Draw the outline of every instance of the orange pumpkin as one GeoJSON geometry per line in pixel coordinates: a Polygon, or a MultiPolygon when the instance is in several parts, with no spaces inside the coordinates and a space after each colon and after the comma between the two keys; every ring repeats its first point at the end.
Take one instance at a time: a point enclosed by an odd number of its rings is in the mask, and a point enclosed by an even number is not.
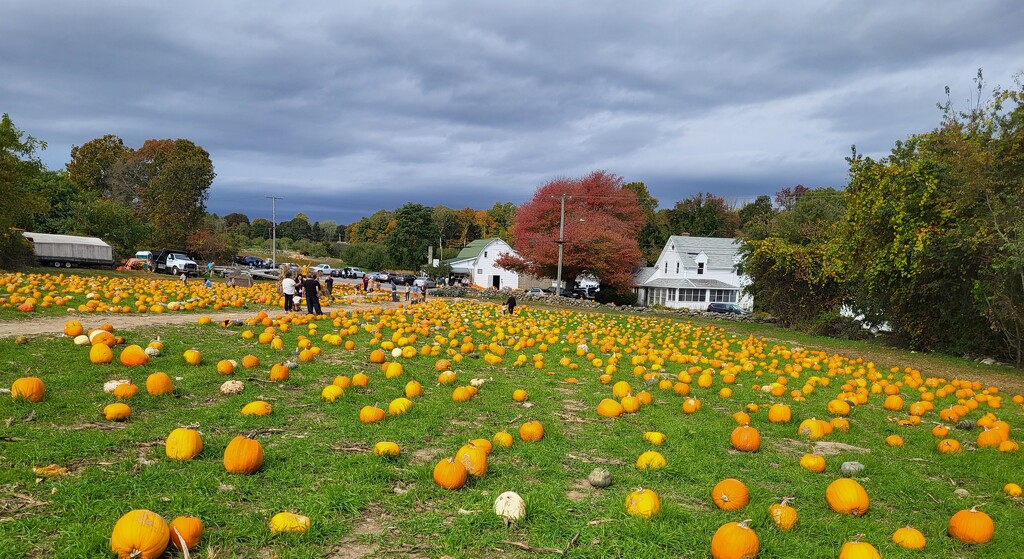
{"type": "Polygon", "coordinates": [[[262,467],[264,459],[264,452],[262,446],[258,441],[242,436],[236,436],[227,446],[224,453],[223,463],[227,472],[237,474],[253,474],[262,467]]]}
{"type": "Polygon", "coordinates": [[[737,510],[746,506],[749,501],[749,492],[745,485],[737,479],[729,478],[718,483],[712,490],[712,497],[714,502],[720,509],[728,511],[737,510]]]}
{"type": "Polygon", "coordinates": [[[460,462],[452,458],[447,458],[438,462],[433,471],[433,478],[436,484],[447,490],[457,490],[464,486],[467,479],[467,471],[465,466],[460,462]]]}
{"type": "Polygon", "coordinates": [[[201,520],[195,517],[189,516],[182,516],[174,519],[170,524],[170,542],[172,546],[179,550],[183,548],[181,543],[184,543],[184,548],[191,549],[195,547],[201,539],[203,532],[203,524],[201,520]]]}

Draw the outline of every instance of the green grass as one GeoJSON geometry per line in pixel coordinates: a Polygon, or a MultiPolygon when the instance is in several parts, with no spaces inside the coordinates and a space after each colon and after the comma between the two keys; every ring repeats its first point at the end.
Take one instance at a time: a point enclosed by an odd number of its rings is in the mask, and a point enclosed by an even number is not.
{"type": "MultiPolygon", "coordinates": [[[[13,418],[0,443],[0,488],[0,557],[109,557],[109,535],[116,519],[132,508],[148,508],[166,517],[195,514],[207,524],[199,556],[305,558],[330,556],[340,548],[366,551],[368,556],[537,557],[501,542],[514,541],[540,548],[564,548],[579,532],[570,557],[710,557],[710,539],[720,524],[750,518],[761,542],[760,558],[835,558],[843,542],[863,532],[885,557],[1012,557],[1023,546],[1024,507],[1000,491],[1006,482],[1022,483],[1020,455],[981,450],[948,456],[937,454],[930,431],[935,411],[919,427],[901,427],[890,421],[878,395],[852,412],[850,433],[835,433],[825,439],[871,450],[830,455],[825,474],[806,473],[796,462],[811,446],[795,432],[804,417],[829,417],[824,408],[843,382],[838,378],[800,403],[754,391],[752,385],[772,381],[776,375],[754,376],[775,359],[784,367],[783,347],[763,346],[764,357],[750,357],[755,370],[739,374],[732,398],[720,398],[721,377],[707,390],[691,385],[704,406],[693,416],[681,413],[681,396],[651,387],[654,403],[618,420],[599,418],[594,409],[612,390],[597,381],[600,370],[575,353],[577,332],[584,334],[593,352],[607,362],[594,339],[615,332],[620,371],[614,376],[642,389],[624,349],[640,340],[659,351],[696,341],[695,353],[709,360],[724,348],[737,353],[753,328],[738,337],[718,329],[692,327],[668,320],[528,309],[511,322],[490,305],[453,305],[430,316],[421,305],[399,316],[408,323],[436,319],[431,335],[448,337],[452,327],[465,326],[476,342],[489,341],[498,325],[513,340],[522,336],[511,327],[558,335],[544,353],[538,346],[508,353],[496,367],[468,357],[453,367],[462,386],[474,378],[489,379],[469,403],[451,401],[453,385],[436,385],[435,357],[401,358],[406,374],[390,381],[369,361],[370,337],[365,324],[380,325],[386,340],[393,332],[380,312],[362,314],[353,352],[321,342],[322,335],[336,331],[330,320],[320,321],[318,334],[309,336],[324,352],[314,362],[300,364],[285,383],[248,382],[242,395],[220,396],[216,361],[255,353],[263,364],[233,376],[266,379],[270,364],[290,356],[306,326],[291,326],[283,353],[240,337],[241,330],[193,325],[125,332],[128,343],[144,344],[159,334],[166,345],[164,354],[140,370],[88,364],[87,350],[62,339],[33,339],[27,346],[0,339],[0,383],[7,387],[27,370],[47,383],[47,399],[39,405],[0,400],[0,417],[13,418]],[[517,435],[512,448],[494,448],[487,475],[458,491],[443,491],[432,482],[433,465],[472,438],[489,438],[502,429],[517,435]],[[871,497],[871,510],[862,518],[843,517],[829,510],[823,494],[844,460],[858,460],[867,466],[860,480],[871,497]],[[776,400],[792,404],[794,421],[786,426],[768,423],[765,409],[751,415],[763,439],[760,453],[739,453],[729,450],[730,415],[752,402],[764,405],[776,400]],[[996,539],[985,546],[964,546],[944,535],[950,515],[978,503],[996,521],[996,539]],[[258,429],[266,452],[265,466],[253,476],[230,475],[222,467],[223,449],[232,437],[258,429]],[[411,377],[422,381],[425,391],[408,414],[368,426],[357,422],[359,408],[377,403],[384,409],[411,377]],[[106,379],[131,377],[143,392],[128,402],[134,413],[125,424],[108,424],[99,412],[114,399],[101,391],[106,379]],[[199,424],[205,448],[196,460],[176,463],[163,456],[163,440],[176,425],[199,424]],[[710,500],[711,487],[729,476],[742,480],[751,491],[751,505],[735,513],[719,511],[710,500]],[[654,489],[661,496],[662,512],[648,522],[626,515],[623,504],[630,490],[640,486],[654,489]],[[508,529],[492,511],[494,497],[506,490],[518,491],[527,501],[528,518],[508,529]],[[272,536],[266,526],[272,514],[293,511],[313,519],[307,534],[272,536]],[[334,404],[322,402],[319,393],[336,375],[369,374],[367,390],[350,389],[334,404]],[[795,530],[780,533],[771,523],[766,509],[788,495],[801,516],[795,530]],[[924,554],[901,550],[888,539],[903,524],[919,528],[929,539],[924,554]],[[174,396],[151,397],[144,392],[145,376],[159,369],[177,380],[174,396]],[[640,453],[655,448],[667,457],[668,467],[643,473],[633,466],[640,453]],[[546,438],[534,444],[518,440],[518,426],[531,417],[545,424],[546,438]],[[605,490],[590,489],[584,478],[596,466],[608,467],[616,482],[605,490]],[[73,475],[38,482],[30,467],[54,463],[70,467],[73,475]],[[241,406],[260,397],[274,405],[273,415],[261,418],[239,416],[241,406]],[[397,442],[404,452],[394,461],[376,457],[368,450],[381,439],[397,442]],[[186,366],[180,354],[191,346],[203,351],[203,365],[186,366]],[[640,438],[649,429],[666,434],[665,446],[653,447],[640,438]],[[890,449],[881,441],[892,432],[902,434],[907,445],[890,449]],[[511,400],[516,387],[529,391],[529,409],[511,400]],[[580,367],[572,371],[557,362],[565,355],[580,367]],[[544,354],[544,368],[531,367],[536,354],[544,354]],[[520,352],[528,357],[526,366],[512,366],[520,352]],[[953,493],[959,487],[970,492],[963,500],[953,493]]],[[[1023,413],[1007,396],[998,416],[1019,430],[1023,413]]],[[[952,431],[953,438],[972,443],[978,432],[952,431]]],[[[687,365],[667,361],[665,368],[673,377],[687,365]]]]}

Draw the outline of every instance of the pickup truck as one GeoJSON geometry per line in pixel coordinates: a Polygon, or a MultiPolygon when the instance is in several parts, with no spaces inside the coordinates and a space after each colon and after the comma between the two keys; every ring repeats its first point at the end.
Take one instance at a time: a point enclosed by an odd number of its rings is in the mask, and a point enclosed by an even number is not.
{"type": "Polygon", "coordinates": [[[322,276],[331,275],[334,269],[330,265],[326,264],[320,264],[309,268],[310,273],[315,272],[322,276]]]}
{"type": "Polygon", "coordinates": [[[189,276],[197,277],[200,273],[198,264],[195,261],[188,257],[186,252],[181,250],[170,250],[166,249],[159,252],[155,259],[156,272],[161,273],[165,273],[176,276],[184,273],[189,276]]]}

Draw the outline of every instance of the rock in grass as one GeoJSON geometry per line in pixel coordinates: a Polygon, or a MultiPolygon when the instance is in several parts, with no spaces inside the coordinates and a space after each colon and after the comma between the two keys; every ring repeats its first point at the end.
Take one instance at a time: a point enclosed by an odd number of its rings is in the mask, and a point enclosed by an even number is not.
{"type": "Polygon", "coordinates": [[[848,461],[841,464],[840,471],[844,477],[853,477],[861,473],[866,468],[862,463],[855,461],[848,461]]]}

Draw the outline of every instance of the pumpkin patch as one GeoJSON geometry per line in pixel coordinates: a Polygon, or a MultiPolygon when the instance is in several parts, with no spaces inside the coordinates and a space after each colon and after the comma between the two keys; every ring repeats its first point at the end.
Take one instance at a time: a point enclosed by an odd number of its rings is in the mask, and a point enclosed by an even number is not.
{"type": "MultiPolygon", "coordinates": [[[[471,555],[516,550],[503,542],[520,540],[535,548],[560,548],[581,531],[573,545],[580,556],[631,555],[608,541],[635,542],[636,533],[651,530],[647,551],[673,557],[681,551],[661,542],[697,537],[700,548],[686,553],[722,558],[801,555],[822,548],[854,558],[860,553],[897,554],[901,547],[937,556],[971,548],[997,554],[1023,544],[1008,526],[1021,520],[1019,479],[981,475],[981,471],[1011,471],[1023,412],[1014,391],[907,367],[891,369],[866,360],[732,334],[727,328],[648,316],[594,314],[523,308],[511,317],[482,304],[437,300],[409,307],[372,306],[334,311],[320,318],[265,312],[229,324],[219,319],[161,330],[158,348],[131,330],[101,329],[83,313],[64,337],[0,346],[3,355],[22,360],[32,373],[10,375],[12,417],[34,411],[40,420],[12,423],[10,436],[27,440],[6,447],[14,469],[66,464],[71,474],[37,482],[40,503],[53,486],[59,495],[91,492],[87,483],[96,476],[147,476],[158,467],[167,485],[96,498],[120,514],[137,507],[147,530],[115,529],[119,547],[142,554],[185,544],[196,556],[209,544],[237,557],[256,555],[243,530],[222,521],[234,514],[269,534],[263,541],[285,556],[304,545],[326,556],[331,545],[311,536],[334,532],[345,519],[368,515],[387,516],[399,535],[423,515],[439,514],[457,528],[450,537],[471,555]],[[905,497],[926,492],[939,502],[940,517],[914,514],[905,497]],[[959,505],[944,472],[980,499],[959,505]],[[45,427],[74,443],[47,448],[34,441],[54,437],[45,427]],[[823,521],[846,536],[825,538],[810,528],[823,521]],[[925,469],[939,481],[910,475],[908,463],[925,469]],[[77,346],[78,327],[93,338],[77,346]],[[221,391],[226,374],[238,388],[221,391]],[[204,508],[189,509],[189,498],[202,500],[204,508]],[[161,530],[158,516],[175,520],[161,530]]],[[[441,541],[426,540],[429,555],[455,554],[441,541]]],[[[399,553],[404,539],[380,542],[380,552],[399,553]]],[[[68,532],[79,537],[86,527],[72,522],[68,532]]],[[[20,530],[46,532],[13,519],[20,530]]],[[[92,546],[83,555],[110,554],[92,546]]]]}

